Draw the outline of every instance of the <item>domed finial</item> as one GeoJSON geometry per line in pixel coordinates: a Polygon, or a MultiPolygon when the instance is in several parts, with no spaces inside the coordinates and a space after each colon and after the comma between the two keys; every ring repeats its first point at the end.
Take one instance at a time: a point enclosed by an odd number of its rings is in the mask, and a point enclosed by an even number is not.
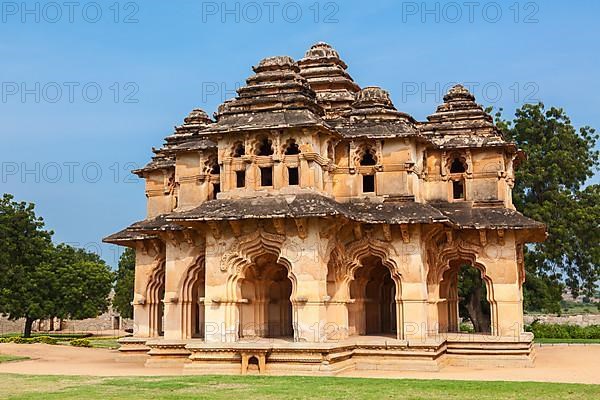
{"type": "Polygon", "coordinates": [[[212,121],[209,117],[207,113],[201,109],[195,109],[185,118],[184,117],[184,122],[187,126],[192,124],[197,125],[206,125],[212,123],[212,121]]]}
{"type": "Polygon", "coordinates": [[[309,50],[305,54],[305,59],[332,58],[339,59],[339,55],[337,51],[333,47],[327,43],[323,42],[317,42],[311,46],[309,50]]]}
{"type": "Polygon", "coordinates": [[[258,73],[266,71],[273,71],[287,69],[291,69],[299,72],[299,68],[297,64],[291,57],[287,56],[273,56],[262,59],[257,66],[253,67],[254,72],[258,73]]]}
{"type": "Polygon", "coordinates": [[[370,86],[364,88],[358,92],[353,107],[357,108],[374,106],[382,106],[388,108],[394,108],[394,106],[387,91],[379,87],[374,86],[370,86]]]}
{"type": "Polygon", "coordinates": [[[475,101],[474,95],[470,93],[468,89],[461,84],[457,84],[452,87],[444,97],[444,102],[455,101],[475,101]]]}

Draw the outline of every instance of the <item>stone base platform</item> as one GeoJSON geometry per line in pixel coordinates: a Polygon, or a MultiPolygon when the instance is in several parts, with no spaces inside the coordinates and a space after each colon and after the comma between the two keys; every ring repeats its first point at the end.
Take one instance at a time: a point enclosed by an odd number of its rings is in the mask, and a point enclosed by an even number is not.
{"type": "Polygon", "coordinates": [[[145,343],[150,339],[146,338],[124,337],[118,340],[118,342],[120,344],[119,353],[119,357],[117,357],[117,361],[121,362],[140,361],[145,361],[148,357],[148,353],[151,349],[145,343]]]}
{"type": "MultiPolygon", "coordinates": [[[[182,366],[184,373],[195,374],[256,374],[279,375],[336,375],[342,372],[357,370],[406,371],[438,371],[447,365],[481,368],[496,367],[532,367],[534,360],[533,335],[525,333],[519,337],[505,337],[465,334],[445,334],[423,340],[407,341],[384,336],[366,336],[354,337],[335,342],[317,343],[296,342],[282,338],[247,340],[231,343],[207,343],[199,339],[176,341],[157,339],[147,340],[144,344],[147,348],[146,365],[154,367],[167,366],[182,366]]],[[[140,352],[140,346],[129,342],[121,348],[121,353],[140,352]]]]}

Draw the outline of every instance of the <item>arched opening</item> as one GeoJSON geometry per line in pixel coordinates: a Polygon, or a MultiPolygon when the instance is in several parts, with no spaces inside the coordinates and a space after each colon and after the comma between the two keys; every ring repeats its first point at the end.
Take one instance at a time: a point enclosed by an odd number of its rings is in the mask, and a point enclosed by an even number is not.
{"type": "Polygon", "coordinates": [[[240,284],[240,289],[242,298],[240,309],[240,338],[267,337],[271,338],[280,337],[292,338],[294,334],[293,325],[293,309],[291,301],[292,291],[292,283],[288,276],[287,268],[276,262],[276,257],[269,255],[265,255],[257,258],[254,264],[248,268],[240,284]]]}
{"type": "Polygon", "coordinates": [[[258,156],[269,156],[273,154],[272,141],[265,137],[261,139],[260,139],[256,147],[255,154],[258,156]]]}
{"type": "Polygon", "coordinates": [[[286,155],[296,155],[300,154],[300,149],[298,144],[297,144],[295,139],[291,139],[286,143],[286,147],[284,153],[286,155]]]}
{"type": "Polygon", "coordinates": [[[378,257],[369,256],[360,260],[362,265],[356,272],[350,287],[350,295],[353,301],[349,307],[349,333],[356,335],[397,335],[397,321],[396,284],[392,278],[389,270],[378,257]]]}
{"type": "Polygon", "coordinates": [[[377,161],[371,149],[367,148],[364,152],[360,160],[360,165],[363,166],[373,166],[377,164],[377,161]]]}
{"type": "Polygon", "coordinates": [[[204,338],[205,312],[204,300],[205,296],[205,263],[203,258],[200,258],[188,272],[186,278],[183,283],[181,298],[183,310],[183,334],[185,338],[204,338]]]}
{"type": "Polygon", "coordinates": [[[147,292],[148,318],[149,330],[150,337],[164,336],[164,304],[163,300],[165,295],[165,271],[164,264],[163,264],[157,268],[157,269],[153,275],[149,284],[147,292]]]}
{"type": "Polygon", "coordinates": [[[488,299],[488,284],[482,276],[482,272],[477,268],[473,267],[469,261],[458,260],[450,262],[450,269],[444,273],[442,282],[440,284],[440,297],[446,301],[442,303],[445,309],[440,311],[440,332],[457,332],[491,334],[492,309],[488,299]]]}
{"type": "Polygon", "coordinates": [[[232,153],[232,156],[236,158],[239,157],[246,155],[245,154],[245,147],[243,143],[241,142],[236,142],[234,145],[232,153]]]}
{"type": "Polygon", "coordinates": [[[464,175],[467,171],[467,165],[465,159],[458,156],[455,156],[448,161],[449,170],[451,175],[450,185],[451,183],[451,192],[452,200],[466,200],[465,181],[465,177],[464,175]]]}
{"type": "Polygon", "coordinates": [[[164,314],[165,308],[163,300],[165,295],[165,288],[164,282],[159,290],[159,301],[156,307],[158,315],[157,316],[157,327],[156,329],[158,336],[164,336],[164,314]]]}
{"type": "MultiPolygon", "coordinates": [[[[362,174],[362,193],[376,193],[374,170],[369,173],[362,174]]],[[[367,147],[364,151],[360,159],[360,166],[373,166],[377,164],[377,161],[374,152],[371,148],[367,147]]]]}
{"type": "Polygon", "coordinates": [[[450,173],[465,173],[466,171],[466,167],[462,160],[461,159],[457,157],[452,160],[450,167],[450,173]]]}

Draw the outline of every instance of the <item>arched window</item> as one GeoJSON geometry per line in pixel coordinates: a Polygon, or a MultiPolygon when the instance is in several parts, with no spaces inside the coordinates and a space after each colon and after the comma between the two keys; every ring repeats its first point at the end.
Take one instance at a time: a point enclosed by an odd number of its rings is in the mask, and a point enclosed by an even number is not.
{"type": "Polygon", "coordinates": [[[454,154],[448,161],[448,165],[451,176],[451,181],[450,179],[453,200],[464,200],[466,199],[464,174],[467,172],[467,164],[465,158],[460,156],[459,154],[454,154]]]}
{"type": "Polygon", "coordinates": [[[285,155],[295,155],[300,154],[300,149],[295,139],[292,139],[288,140],[287,145],[284,152],[285,155]]]}
{"type": "Polygon", "coordinates": [[[220,166],[218,163],[216,156],[213,155],[208,158],[204,163],[204,173],[207,175],[219,175],[220,173],[220,166]]]}
{"type": "Polygon", "coordinates": [[[233,157],[240,157],[244,155],[245,155],[245,147],[243,143],[241,142],[237,142],[234,146],[232,154],[233,157]]]}
{"type": "MultiPolygon", "coordinates": [[[[369,146],[365,146],[362,151],[359,161],[360,166],[373,166],[377,164],[377,159],[375,154],[375,150],[369,146]]],[[[375,178],[374,171],[370,173],[362,175],[362,193],[376,193],[376,182],[375,178]]]]}
{"type": "Polygon", "coordinates": [[[272,141],[265,137],[266,138],[263,138],[257,143],[256,150],[255,154],[258,156],[269,156],[273,154],[272,141]]]}
{"type": "Polygon", "coordinates": [[[465,163],[459,158],[457,157],[452,160],[450,167],[450,173],[454,174],[455,173],[464,173],[466,172],[466,168],[465,163]]]}
{"type": "Polygon", "coordinates": [[[361,159],[360,160],[360,165],[363,166],[372,166],[377,164],[377,162],[373,154],[370,150],[371,149],[366,149],[361,159]]]}

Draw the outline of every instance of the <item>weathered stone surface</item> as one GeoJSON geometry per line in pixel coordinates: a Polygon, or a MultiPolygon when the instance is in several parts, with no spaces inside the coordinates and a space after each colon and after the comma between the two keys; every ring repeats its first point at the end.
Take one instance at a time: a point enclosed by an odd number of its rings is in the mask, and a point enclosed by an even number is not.
{"type": "Polygon", "coordinates": [[[383,359],[398,368],[437,368],[442,357],[459,362],[493,362],[531,365],[531,337],[523,332],[522,286],[525,278],[523,249],[527,242],[544,240],[545,226],[516,212],[512,200],[515,160],[520,156],[514,144],[506,142],[490,117],[463,86],[454,86],[434,113],[424,123],[395,108],[388,92],[376,86],[358,88],[336,50],[324,43],[316,43],[298,63],[286,55],[262,59],[237,95],[220,106],[213,122],[202,110],[194,110],[157,151],[149,165],[135,172],[146,180],[147,218],[104,240],[136,248],[136,273],[134,307],[137,339],[145,341],[155,362],[184,361],[188,354],[191,369],[221,366],[227,371],[245,372],[257,364],[259,371],[323,371],[331,374],[340,369],[378,366],[383,359]],[[485,331],[492,344],[478,336],[476,344],[464,336],[449,337],[460,328],[458,288],[459,268],[466,263],[479,270],[485,283],[492,315],[485,331]],[[314,349],[323,345],[336,350],[324,355],[314,349]],[[256,345],[271,337],[280,337],[268,347],[256,345]]]}

